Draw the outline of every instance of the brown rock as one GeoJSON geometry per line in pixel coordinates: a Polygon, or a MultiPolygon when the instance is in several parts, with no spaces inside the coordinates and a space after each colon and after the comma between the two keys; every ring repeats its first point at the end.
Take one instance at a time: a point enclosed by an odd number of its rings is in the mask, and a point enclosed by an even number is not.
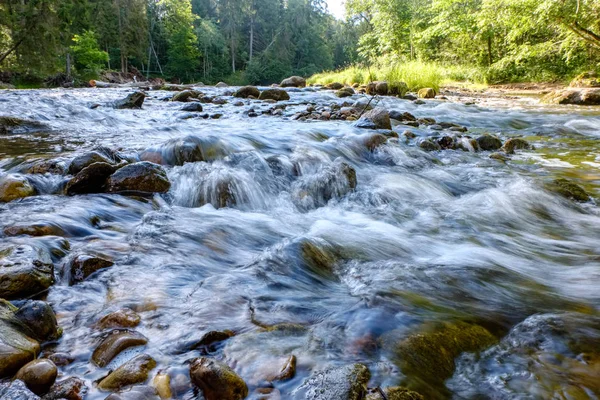
{"type": "Polygon", "coordinates": [[[36,193],[33,187],[25,177],[18,175],[6,175],[1,177],[0,178],[0,202],[8,202],[27,197],[32,196],[36,193]]]}
{"type": "Polygon", "coordinates": [[[42,395],[48,392],[48,391],[55,381],[58,373],[56,365],[51,361],[47,359],[38,359],[28,363],[19,370],[15,376],[15,379],[18,379],[24,382],[31,391],[38,395],[42,395]]]}
{"type": "Polygon", "coordinates": [[[290,98],[289,94],[284,90],[282,89],[266,89],[260,93],[259,98],[261,100],[273,100],[278,101],[289,100],[290,98]]]}
{"type": "Polygon", "coordinates": [[[81,379],[74,377],[70,377],[58,382],[53,385],[48,393],[43,398],[43,400],[82,400],[85,394],[87,389],[84,383],[81,379]]]}
{"type": "Polygon", "coordinates": [[[84,281],[89,276],[99,270],[107,268],[114,265],[113,261],[99,256],[84,254],[75,256],[66,267],[70,274],[69,277],[69,284],[72,285],[84,281]]]}
{"type": "Polygon", "coordinates": [[[260,92],[258,88],[254,86],[244,86],[239,89],[234,93],[234,97],[243,98],[248,98],[250,97],[257,98],[260,96],[260,92]]]}
{"type": "Polygon", "coordinates": [[[54,267],[50,255],[47,250],[23,244],[16,246],[0,246],[0,294],[3,298],[10,299],[22,297],[36,294],[48,288],[54,281],[54,267]]]}
{"type": "Polygon", "coordinates": [[[427,98],[427,99],[431,98],[435,98],[436,94],[436,92],[434,89],[430,88],[423,88],[418,91],[418,97],[421,98],[427,98]]]}
{"type": "Polygon", "coordinates": [[[286,361],[281,370],[278,374],[268,379],[270,381],[285,381],[291,379],[295,376],[296,370],[296,366],[297,360],[295,355],[291,355],[286,361]]]}
{"type": "Polygon", "coordinates": [[[145,382],[148,378],[150,371],[156,367],[156,361],[148,355],[142,354],[128,361],[111,373],[98,384],[98,388],[102,390],[112,391],[116,391],[128,386],[145,382]]]}
{"type": "Polygon", "coordinates": [[[107,179],[107,192],[131,192],[154,193],[163,193],[168,191],[171,185],[165,171],[161,166],[148,162],[144,161],[128,165],[118,170],[107,179]]]}
{"type": "Polygon", "coordinates": [[[147,338],[137,332],[129,331],[114,331],[101,342],[94,351],[92,355],[92,359],[93,363],[100,367],[104,367],[115,357],[124,350],[130,347],[145,345],[147,342],[147,338]]]}
{"type": "Polygon", "coordinates": [[[193,383],[201,389],[206,400],[243,400],[248,394],[248,389],[244,381],[227,365],[214,359],[204,357],[193,360],[190,366],[190,376],[193,383]]]}
{"type": "Polygon", "coordinates": [[[99,321],[97,325],[99,329],[114,328],[131,328],[136,326],[140,324],[141,319],[139,315],[134,311],[128,308],[124,308],[109,314],[105,316],[99,321]]]}

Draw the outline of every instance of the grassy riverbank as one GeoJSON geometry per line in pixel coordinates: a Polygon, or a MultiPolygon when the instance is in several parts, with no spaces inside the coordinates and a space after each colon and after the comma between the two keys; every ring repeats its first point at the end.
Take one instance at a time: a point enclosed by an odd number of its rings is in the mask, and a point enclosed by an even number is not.
{"type": "Polygon", "coordinates": [[[396,82],[405,82],[411,90],[417,90],[421,88],[430,87],[437,90],[441,86],[453,82],[463,82],[469,84],[487,85],[484,71],[478,67],[456,66],[445,66],[435,63],[413,62],[384,66],[360,67],[355,66],[335,71],[329,71],[313,75],[307,82],[311,84],[327,84],[335,82],[351,85],[355,83],[366,84],[372,81],[386,81],[392,85],[396,82]]]}

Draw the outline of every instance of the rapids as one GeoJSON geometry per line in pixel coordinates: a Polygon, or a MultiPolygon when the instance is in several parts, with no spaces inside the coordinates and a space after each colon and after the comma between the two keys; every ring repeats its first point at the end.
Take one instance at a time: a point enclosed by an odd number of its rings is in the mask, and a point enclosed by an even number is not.
{"type": "MultiPolygon", "coordinates": [[[[0,135],[0,174],[22,172],[37,159],[65,160],[102,145],[134,158],[147,149],[190,136],[202,142],[208,160],[165,167],[172,185],[168,193],[148,198],[110,194],[62,196],[63,175],[28,174],[40,195],[0,205],[0,232],[14,225],[52,225],[55,236],[0,235],[5,243],[35,243],[52,251],[57,280],[44,297],[54,308],[64,335],[57,341],[46,345],[45,352],[68,352],[76,361],[60,368],[60,375],[84,378],[89,389],[87,400],[107,397],[92,384],[125,360],[143,351],[157,360],[157,369],[170,374],[177,399],[203,398],[187,383],[188,360],[206,352],[231,366],[253,390],[292,353],[298,358],[295,378],[275,384],[283,399],[302,398],[302,385],[314,370],[361,361],[371,369],[370,387],[399,385],[406,377],[393,351],[383,344],[392,331],[399,341],[431,322],[462,320],[485,326],[499,341],[477,356],[469,352],[458,357],[452,377],[446,381],[447,395],[454,398],[535,399],[600,399],[600,210],[594,201],[577,204],[544,189],[544,182],[564,176],[583,186],[594,199],[600,199],[600,109],[540,106],[535,98],[482,98],[474,105],[457,95],[419,105],[388,96],[378,106],[466,126],[473,137],[488,132],[504,138],[523,137],[536,148],[519,152],[505,163],[489,158],[490,152],[442,151],[426,153],[401,135],[370,152],[363,144],[372,131],[357,128],[347,121],[297,121],[290,118],[308,104],[344,103],[329,91],[292,89],[282,116],[260,114],[273,105],[251,99],[236,107],[226,88],[198,88],[204,92],[228,99],[227,105],[203,104],[205,112],[224,114],[220,119],[204,119],[180,110],[183,103],[160,101],[172,92],[150,91],[142,110],[117,110],[106,105],[129,94],[130,89],[13,90],[0,92],[0,114],[43,122],[48,129],[0,135]],[[126,307],[140,314],[142,322],[135,330],[148,338],[147,346],[126,351],[103,369],[88,361],[103,333],[94,324],[107,313],[126,307]],[[72,255],[82,252],[102,254],[114,259],[114,265],[71,287],[63,267],[72,255]],[[193,347],[205,332],[225,330],[236,332],[233,337],[206,350],[193,347]],[[328,269],[307,260],[307,243],[325,249],[328,269]],[[356,188],[340,178],[349,164],[356,172],[356,188]],[[263,329],[279,324],[294,324],[298,329],[263,329]],[[246,114],[251,106],[259,115],[254,119],[246,114]]],[[[424,137],[435,134],[429,127],[396,126],[398,134],[408,130],[424,137]]]]}

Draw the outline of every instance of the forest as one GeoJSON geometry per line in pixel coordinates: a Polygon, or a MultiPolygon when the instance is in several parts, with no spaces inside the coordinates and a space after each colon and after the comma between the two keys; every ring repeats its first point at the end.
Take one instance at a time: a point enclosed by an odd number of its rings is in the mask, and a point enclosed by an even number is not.
{"type": "Polygon", "coordinates": [[[600,0],[346,0],[346,19],[340,21],[329,14],[325,0],[3,0],[0,4],[0,68],[3,80],[39,81],[58,74],[73,75],[83,82],[96,76],[103,70],[129,71],[134,68],[146,77],[161,77],[169,81],[215,83],[222,80],[230,84],[271,84],[293,74],[307,77],[325,71],[339,71],[347,68],[390,71],[412,65],[418,71],[434,68],[437,78],[492,83],[523,81],[564,81],[583,71],[600,69],[600,0]]]}

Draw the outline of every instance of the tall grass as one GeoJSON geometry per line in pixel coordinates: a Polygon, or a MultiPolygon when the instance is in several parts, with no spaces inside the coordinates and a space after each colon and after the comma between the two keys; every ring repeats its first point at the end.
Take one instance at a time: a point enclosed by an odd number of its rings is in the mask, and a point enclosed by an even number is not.
{"type": "Polygon", "coordinates": [[[308,79],[308,83],[324,85],[335,82],[351,85],[355,83],[364,84],[374,81],[386,81],[392,87],[401,82],[406,83],[409,89],[413,91],[423,88],[432,88],[436,90],[445,83],[455,81],[464,81],[476,83],[485,83],[485,73],[478,68],[461,66],[444,66],[434,63],[429,63],[417,61],[400,63],[384,66],[360,67],[354,66],[342,70],[325,72],[314,75],[308,79]]]}

